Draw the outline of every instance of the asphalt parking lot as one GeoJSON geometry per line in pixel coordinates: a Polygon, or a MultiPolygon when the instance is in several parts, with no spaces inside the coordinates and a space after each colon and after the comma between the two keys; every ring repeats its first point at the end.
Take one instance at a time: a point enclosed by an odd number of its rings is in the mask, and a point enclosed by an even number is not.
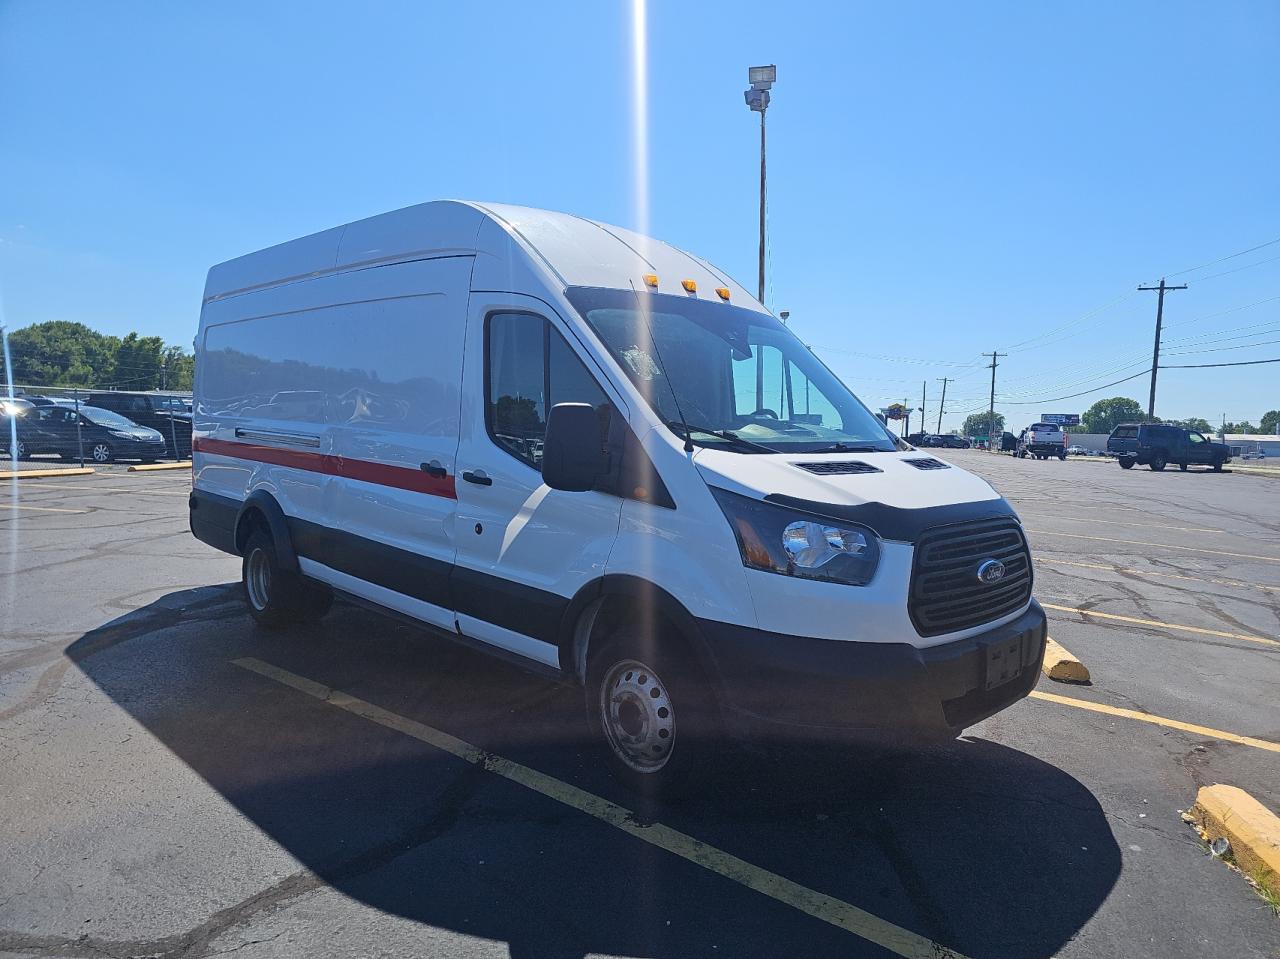
{"type": "Polygon", "coordinates": [[[130,474],[117,467],[88,476],[8,482],[0,516],[0,954],[25,956],[412,955],[487,957],[682,956],[1280,957],[1280,919],[1180,821],[1202,784],[1230,783],[1280,812],[1280,478],[1242,473],[1121,471],[1113,462],[1020,460],[973,451],[947,451],[943,458],[986,475],[1017,507],[1032,543],[1051,635],[1090,667],[1092,686],[1064,686],[1042,677],[1036,694],[943,747],[909,753],[831,753],[816,746],[738,759],[713,792],[678,805],[648,806],[614,785],[597,763],[576,693],[357,607],[341,604],[318,627],[271,635],[254,630],[237,597],[238,561],[195,542],[186,529],[187,472],[130,474]]]}

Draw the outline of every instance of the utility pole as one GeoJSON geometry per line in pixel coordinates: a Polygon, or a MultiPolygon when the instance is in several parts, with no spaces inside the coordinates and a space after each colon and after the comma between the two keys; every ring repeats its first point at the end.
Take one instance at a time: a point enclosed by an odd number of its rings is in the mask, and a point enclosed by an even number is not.
{"type": "Polygon", "coordinates": [[[904,398],[903,403],[904,421],[904,425],[901,437],[905,440],[910,433],[910,413],[909,400],[904,398]]]}
{"type": "Polygon", "coordinates": [[[766,112],[770,99],[770,88],[776,80],[776,65],[749,67],[749,81],[751,85],[744,95],[746,102],[751,111],[760,113],[760,170],[758,280],[758,300],[763,305],[765,300],[766,219],[766,112]]]}
{"type": "Polygon", "coordinates": [[[995,447],[994,435],[995,431],[994,406],[994,399],[996,370],[999,358],[1007,356],[1007,354],[1002,354],[993,351],[990,355],[992,359],[990,368],[992,372],[988,426],[988,434],[989,450],[994,451],[995,447]]]}
{"type": "Polygon", "coordinates": [[[921,431],[923,434],[926,428],[927,392],[927,380],[922,382],[922,393],[921,420],[921,431]]]}
{"type": "Polygon", "coordinates": [[[1158,297],[1153,354],[1151,373],[1148,412],[1148,417],[1154,420],[1154,411],[1161,338],[1163,303],[1166,291],[1187,289],[1187,285],[1173,286],[1167,286],[1163,277],[1157,286],[1138,286],[1138,291],[1158,291],[1158,297]]]}
{"type": "Polygon", "coordinates": [[[942,395],[938,415],[936,433],[941,434],[941,422],[945,405],[945,400],[946,388],[950,378],[941,378],[942,386],[942,395]]]}

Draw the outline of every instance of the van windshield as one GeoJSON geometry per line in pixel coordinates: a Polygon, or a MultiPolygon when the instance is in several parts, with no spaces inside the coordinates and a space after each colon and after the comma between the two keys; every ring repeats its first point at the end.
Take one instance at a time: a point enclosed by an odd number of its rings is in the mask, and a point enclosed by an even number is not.
{"type": "Polygon", "coordinates": [[[682,418],[688,423],[694,443],[743,453],[881,451],[896,450],[896,441],[884,426],[787,328],[771,316],[721,303],[663,294],[581,287],[568,289],[567,297],[668,427],[680,435],[682,418]]]}

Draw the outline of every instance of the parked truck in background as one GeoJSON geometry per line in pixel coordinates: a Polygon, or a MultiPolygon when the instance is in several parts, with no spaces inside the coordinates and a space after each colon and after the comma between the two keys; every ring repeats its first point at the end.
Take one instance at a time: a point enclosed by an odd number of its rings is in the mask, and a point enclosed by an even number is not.
{"type": "Polygon", "coordinates": [[[1054,457],[1064,461],[1066,457],[1066,439],[1059,425],[1038,421],[1025,428],[1019,436],[1015,455],[1022,459],[1030,455],[1042,460],[1054,457]]]}

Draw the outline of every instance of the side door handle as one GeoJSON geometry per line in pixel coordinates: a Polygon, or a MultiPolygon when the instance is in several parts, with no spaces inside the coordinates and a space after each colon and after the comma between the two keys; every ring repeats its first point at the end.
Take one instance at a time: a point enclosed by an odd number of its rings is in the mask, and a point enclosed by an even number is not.
{"type": "Polygon", "coordinates": [[[478,485],[487,486],[491,486],[493,482],[492,478],[488,477],[483,471],[465,471],[461,474],[463,479],[468,482],[478,485]]]}
{"type": "Polygon", "coordinates": [[[445,478],[447,475],[447,470],[437,459],[432,461],[420,464],[420,468],[429,475],[434,478],[445,478]]]}

